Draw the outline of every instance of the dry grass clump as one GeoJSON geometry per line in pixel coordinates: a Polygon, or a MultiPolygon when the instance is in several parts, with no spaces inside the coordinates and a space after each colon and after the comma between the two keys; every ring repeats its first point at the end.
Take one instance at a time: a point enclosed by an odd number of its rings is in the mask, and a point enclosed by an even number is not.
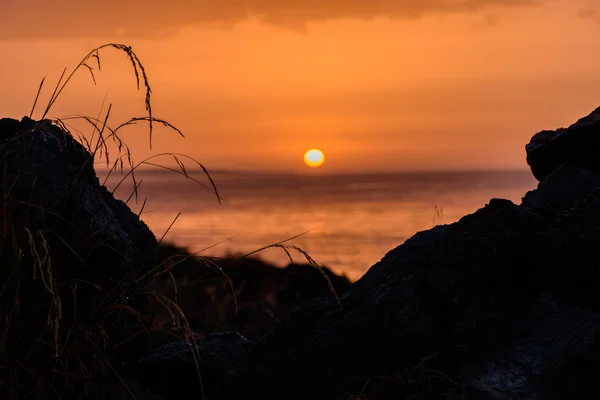
{"type": "MultiPolygon", "coordinates": [[[[129,280],[115,283],[107,290],[92,279],[94,275],[86,272],[91,252],[84,256],[70,240],[68,221],[64,221],[67,232],[54,232],[28,226],[24,217],[34,209],[42,214],[46,211],[41,204],[18,204],[24,212],[13,215],[11,183],[5,181],[1,207],[0,262],[0,398],[135,398],[138,388],[130,373],[130,364],[147,340],[139,338],[149,336],[148,297],[172,316],[180,331],[184,332],[190,346],[194,348],[194,336],[189,323],[177,300],[154,290],[149,283],[154,279],[167,277],[177,284],[171,270],[184,260],[159,260],[129,280]],[[116,342],[118,335],[127,335],[116,342]],[[117,326],[125,332],[115,332],[117,326]],[[82,318],[81,307],[86,310],[82,318]]],[[[151,90],[145,68],[130,46],[111,43],[92,49],[68,75],[63,71],[38,122],[39,127],[47,120],[78,139],[80,143],[91,155],[89,162],[103,161],[112,173],[119,172],[122,176],[119,186],[128,179],[132,182],[131,196],[137,199],[139,184],[134,173],[141,165],[167,169],[210,190],[221,201],[217,187],[206,168],[198,161],[184,154],[160,153],[136,163],[121,133],[122,129],[143,122],[149,125],[149,143],[152,147],[153,126],[157,123],[183,136],[182,132],[167,121],[154,117],[151,102],[151,90]],[[102,118],[79,115],[48,118],[50,110],[77,71],[86,69],[96,84],[95,71],[101,68],[100,51],[113,49],[125,54],[131,63],[138,88],[144,90],[147,115],[132,118],[115,126],[110,126],[111,104],[102,118]],[[209,180],[208,185],[191,175],[185,164],[186,160],[200,168],[209,180]],[[82,121],[93,130],[87,137],[71,123],[76,120],[82,121]],[[156,159],[166,157],[174,160],[177,168],[161,165],[156,159]]],[[[321,269],[304,250],[287,245],[285,241],[268,246],[281,248],[291,257],[289,250],[298,251],[316,268],[321,269]]],[[[42,78],[29,116],[34,115],[46,79],[42,78]]],[[[95,265],[103,263],[109,265],[115,261],[108,258],[94,261],[95,265]]],[[[203,386],[197,357],[198,385],[203,386]]],[[[226,275],[222,269],[214,265],[216,273],[226,275]]],[[[327,276],[323,273],[331,290],[336,294],[327,276]]],[[[236,290],[230,280],[232,294],[236,290]]],[[[99,233],[94,231],[86,240],[99,233]]],[[[64,218],[53,214],[53,218],[64,218]]]]}
{"type": "MultiPolygon", "coordinates": [[[[95,280],[103,271],[88,271],[103,264],[115,263],[115,258],[97,259],[107,254],[106,249],[81,249],[74,242],[67,208],[64,217],[46,210],[41,203],[13,200],[13,187],[19,186],[17,182],[6,182],[16,175],[4,165],[0,247],[0,379],[0,398],[96,398],[115,397],[115,392],[127,397],[135,397],[127,365],[146,342],[139,337],[148,334],[147,296],[153,296],[168,310],[178,309],[177,304],[147,289],[147,280],[133,278],[108,285],[95,280]],[[35,213],[64,221],[64,230],[58,231],[29,225],[29,216],[35,213]]],[[[166,121],[152,116],[151,90],[145,68],[130,46],[110,43],[89,52],[65,79],[65,68],[33,130],[45,132],[49,120],[68,134],[74,133],[90,155],[88,164],[101,158],[112,171],[120,170],[124,181],[129,177],[133,184],[132,196],[136,196],[139,185],[135,177],[135,169],[144,164],[160,165],[152,162],[153,158],[168,156],[175,160],[180,169],[170,169],[205,186],[220,198],[215,184],[202,164],[184,155],[163,153],[134,164],[132,153],[120,133],[123,128],[142,122],[149,123],[150,147],[152,143],[153,124],[159,123],[183,136],[181,131],[166,121]],[[100,51],[113,48],[125,54],[131,62],[138,88],[144,87],[147,116],[135,117],[112,128],[108,123],[111,105],[102,119],[85,116],[48,117],[50,110],[74,75],[79,69],[88,69],[95,84],[95,69],[100,70],[100,51]],[[205,185],[188,173],[182,159],[193,160],[206,174],[211,185],[205,185]],[[92,127],[92,133],[87,137],[69,123],[73,120],[83,120],[92,127]]],[[[38,89],[30,115],[34,115],[44,84],[44,78],[38,89]]],[[[180,326],[182,330],[190,329],[184,315],[180,312],[180,326]]],[[[12,141],[21,139],[30,132],[22,132],[12,141]]],[[[95,232],[83,239],[84,243],[100,232],[95,232]]],[[[84,163],[82,169],[93,167],[84,163]]]]}
{"type": "Polygon", "coordinates": [[[437,352],[425,357],[413,366],[404,369],[390,375],[373,377],[360,386],[359,390],[355,390],[353,394],[347,397],[345,400],[381,400],[394,399],[417,400],[442,399],[449,400],[460,400],[464,398],[461,386],[456,380],[446,375],[430,365],[439,355],[437,352]]]}

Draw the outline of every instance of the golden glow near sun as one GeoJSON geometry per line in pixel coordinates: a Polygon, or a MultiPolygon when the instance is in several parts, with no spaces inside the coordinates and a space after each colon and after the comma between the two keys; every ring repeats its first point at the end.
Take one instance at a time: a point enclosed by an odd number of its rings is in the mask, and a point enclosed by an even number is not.
{"type": "Polygon", "coordinates": [[[307,165],[311,167],[318,167],[322,165],[324,161],[324,154],[321,150],[317,149],[311,149],[307,151],[306,151],[304,155],[304,160],[307,165]]]}

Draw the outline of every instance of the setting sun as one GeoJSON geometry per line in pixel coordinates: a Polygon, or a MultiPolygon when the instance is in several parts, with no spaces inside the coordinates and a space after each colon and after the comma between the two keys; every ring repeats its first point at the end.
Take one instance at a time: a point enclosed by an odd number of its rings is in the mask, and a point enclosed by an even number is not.
{"type": "Polygon", "coordinates": [[[317,149],[311,149],[307,151],[306,151],[304,155],[304,160],[307,165],[311,167],[318,167],[322,165],[324,161],[324,154],[321,150],[317,149]]]}

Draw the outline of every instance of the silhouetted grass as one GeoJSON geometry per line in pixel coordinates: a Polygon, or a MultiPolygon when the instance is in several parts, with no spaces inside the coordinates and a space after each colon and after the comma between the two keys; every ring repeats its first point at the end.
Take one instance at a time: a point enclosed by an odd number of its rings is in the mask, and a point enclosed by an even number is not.
{"type": "MultiPolygon", "coordinates": [[[[134,337],[127,338],[121,343],[112,343],[107,331],[107,319],[97,319],[98,314],[111,319],[118,312],[124,312],[137,320],[137,328],[134,335],[150,335],[149,316],[129,305],[129,299],[140,295],[150,297],[172,320],[194,352],[199,385],[203,393],[196,343],[190,323],[179,303],[179,282],[172,271],[192,258],[227,280],[237,310],[236,287],[222,266],[212,258],[201,257],[199,252],[182,257],[159,260],[157,265],[141,272],[129,282],[120,282],[112,292],[106,292],[94,282],[81,279],[61,282],[53,275],[56,267],[76,260],[82,267],[86,262],[60,233],[25,229],[24,235],[16,232],[12,217],[6,213],[11,194],[9,189],[3,195],[3,226],[0,253],[2,260],[0,275],[4,280],[0,284],[0,359],[6,361],[0,368],[0,395],[15,398],[114,398],[116,392],[131,398],[135,397],[130,385],[130,377],[125,375],[123,366],[114,365],[111,354],[134,337]],[[88,320],[65,321],[63,317],[64,302],[77,309],[78,300],[75,294],[77,286],[84,286],[99,293],[102,300],[91,310],[88,320]],[[19,325],[12,325],[17,320],[39,327],[39,332],[24,332],[23,340],[34,345],[22,358],[13,357],[12,347],[23,346],[16,342],[10,343],[8,338],[19,339],[19,325]],[[171,296],[156,290],[150,285],[138,285],[162,279],[171,282],[175,295],[171,296]],[[29,299],[33,298],[36,308],[29,310],[21,309],[25,291],[29,299]]],[[[98,47],[89,52],[67,76],[67,68],[62,73],[38,121],[47,119],[77,139],[92,155],[91,161],[102,160],[109,169],[109,175],[118,170],[122,177],[115,190],[127,179],[132,180],[132,191],[127,201],[138,196],[139,184],[134,173],[140,166],[151,166],[166,169],[193,181],[211,191],[218,201],[222,201],[215,183],[204,165],[187,155],[175,153],[160,153],[135,163],[131,150],[121,134],[122,129],[147,121],[149,128],[149,143],[151,148],[154,123],[158,123],[183,137],[183,133],[172,124],[152,115],[151,90],[146,70],[130,45],[109,43],[98,47]],[[80,115],[49,117],[49,113],[67,85],[78,70],[87,69],[95,85],[95,73],[101,69],[101,51],[113,49],[124,53],[131,62],[138,88],[145,91],[145,106],[148,116],[134,117],[113,127],[109,123],[112,108],[110,104],[103,118],[80,115]],[[200,167],[208,179],[209,185],[190,175],[185,161],[200,167]],[[89,138],[70,123],[75,120],[84,122],[93,129],[89,138]],[[174,160],[177,168],[169,167],[154,161],[160,157],[174,160]]],[[[227,262],[233,264],[269,247],[281,248],[292,259],[290,251],[295,251],[305,258],[311,266],[320,271],[331,292],[337,298],[334,287],[324,270],[303,250],[287,243],[291,238],[227,262]]],[[[33,117],[44,87],[45,77],[40,84],[29,116],[33,117]]],[[[47,212],[40,204],[23,204],[47,212]]]]}

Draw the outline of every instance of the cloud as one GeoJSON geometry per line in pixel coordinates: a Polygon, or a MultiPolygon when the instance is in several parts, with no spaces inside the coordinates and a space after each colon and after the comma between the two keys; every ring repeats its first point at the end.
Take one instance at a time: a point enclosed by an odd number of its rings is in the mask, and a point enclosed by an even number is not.
{"type": "Polygon", "coordinates": [[[600,9],[587,8],[585,9],[584,9],[579,12],[579,16],[582,18],[590,20],[598,24],[600,24],[600,9]]]}
{"type": "Polygon", "coordinates": [[[0,39],[27,39],[124,36],[149,39],[171,35],[183,27],[211,23],[229,26],[253,16],[266,23],[287,28],[299,28],[311,21],[322,21],[339,18],[368,19],[379,17],[402,18],[417,18],[428,14],[439,13],[474,12],[490,6],[507,6],[511,7],[532,5],[545,0],[285,0],[102,0],[98,1],[78,0],[3,0],[0,9],[0,39]]]}
{"type": "Polygon", "coordinates": [[[490,26],[496,26],[499,22],[501,18],[500,17],[498,14],[489,14],[487,15],[486,16],[486,23],[490,26]]]}

